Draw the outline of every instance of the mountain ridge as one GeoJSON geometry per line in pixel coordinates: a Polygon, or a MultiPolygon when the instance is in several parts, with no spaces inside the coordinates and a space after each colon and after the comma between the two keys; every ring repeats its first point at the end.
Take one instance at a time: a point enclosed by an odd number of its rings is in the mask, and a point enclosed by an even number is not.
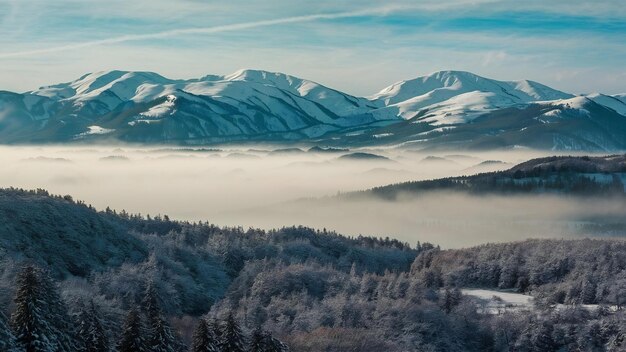
{"type": "Polygon", "coordinates": [[[592,94],[579,96],[557,90],[533,81],[498,81],[463,71],[443,71],[395,83],[368,97],[357,97],[312,81],[277,72],[243,69],[228,75],[209,75],[192,79],[170,79],[153,72],[112,70],[86,74],[73,81],[43,87],[23,93],[0,92],[0,143],[38,143],[86,141],[113,142],[202,144],[264,141],[294,143],[320,142],[331,145],[401,145],[407,142],[421,148],[423,143],[456,148],[445,139],[456,138],[457,131],[464,131],[462,146],[482,144],[489,148],[522,146],[543,149],[626,150],[626,119],[620,120],[626,113],[626,99],[621,95],[592,94]],[[537,125],[525,116],[533,113],[532,119],[546,125],[541,130],[541,142],[530,136],[527,143],[519,135],[514,143],[507,138],[498,142],[483,143],[479,141],[495,134],[503,136],[537,125]],[[468,134],[465,130],[490,116],[500,116],[496,122],[503,121],[502,114],[512,118],[511,124],[504,124],[496,131],[487,128],[468,134]],[[572,125],[581,125],[585,116],[593,118],[593,129],[573,130],[572,125]],[[401,128],[401,133],[387,131],[401,128]]]}

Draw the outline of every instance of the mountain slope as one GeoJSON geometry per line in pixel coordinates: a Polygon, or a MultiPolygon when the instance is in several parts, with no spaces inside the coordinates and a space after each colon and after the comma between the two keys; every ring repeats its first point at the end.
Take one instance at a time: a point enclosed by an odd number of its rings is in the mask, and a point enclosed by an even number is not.
{"type": "Polygon", "coordinates": [[[257,70],[241,70],[226,76],[209,75],[198,79],[173,80],[151,72],[110,71],[87,74],[74,81],[45,87],[22,94],[0,91],[0,143],[37,143],[78,141],[197,144],[258,141],[320,143],[339,146],[381,145],[407,145],[418,148],[508,148],[518,146],[544,149],[601,151],[626,149],[626,98],[622,95],[609,96],[597,93],[586,96],[574,96],[531,81],[498,81],[462,71],[443,71],[394,84],[368,98],[352,96],[311,81],[284,74],[257,70]]]}
{"type": "MultiPolygon", "coordinates": [[[[373,105],[367,99],[354,97],[309,81],[278,73],[249,70],[243,70],[224,77],[212,76],[189,80],[171,80],[154,73],[115,71],[88,74],[72,82],[41,88],[23,95],[24,99],[43,98],[53,101],[55,108],[51,109],[44,126],[25,135],[1,133],[6,141],[35,141],[85,139],[111,139],[142,142],[181,142],[197,139],[198,143],[236,139],[253,139],[258,136],[269,139],[300,139],[313,137],[348,126],[377,122],[369,112],[373,105]]],[[[31,122],[30,116],[22,116],[22,120],[31,122]]]]}
{"type": "MultiPolygon", "coordinates": [[[[441,110],[432,113],[428,112],[396,124],[345,134],[331,133],[325,142],[331,145],[369,145],[373,139],[380,144],[391,144],[420,149],[476,149],[480,150],[522,147],[549,150],[614,151],[626,150],[626,117],[588,97],[580,96],[574,98],[549,101],[541,101],[473,112],[466,111],[458,116],[452,111],[441,110]]],[[[449,109],[457,109],[457,105],[450,105],[449,109]]]]}
{"type": "Polygon", "coordinates": [[[468,72],[458,71],[441,71],[428,76],[424,76],[412,80],[395,83],[370,98],[374,101],[383,102],[385,107],[377,110],[375,114],[383,116],[398,115],[408,120],[427,111],[438,115],[438,123],[449,123],[452,119],[461,117],[467,119],[482,113],[504,107],[536,101],[562,99],[570,98],[574,96],[531,81],[507,82],[488,79],[468,72]]]}

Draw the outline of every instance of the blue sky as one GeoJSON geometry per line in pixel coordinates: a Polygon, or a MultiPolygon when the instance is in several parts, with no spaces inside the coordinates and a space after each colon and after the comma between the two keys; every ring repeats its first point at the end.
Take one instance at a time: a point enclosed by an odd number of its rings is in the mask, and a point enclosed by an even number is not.
{"type": "Polygon", "coordinates": [[[467,70],[484,76],[505,80],[532,79],[572,93],[595,92],[626,93],[626,8],[621,0],[594,1],[499,1],[495,0],[381,1],[364,0],[318,1],[281,0],[266,1],[160,0],[0,0],[0,89],[22,91],[49,84],[73,80],[87,72],[115,69],[156,71],[171,78],[189,78],[212,74],[227,74],[244,67],[283,72],[309,79],[358,95],[369,95],[398,80],[408,79],[440,70],[467,70]]]}

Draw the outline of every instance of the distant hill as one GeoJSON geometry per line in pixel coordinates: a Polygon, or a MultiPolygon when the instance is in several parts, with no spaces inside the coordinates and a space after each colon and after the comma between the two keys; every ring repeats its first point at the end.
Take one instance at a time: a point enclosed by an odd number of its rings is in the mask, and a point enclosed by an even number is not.
{"type": "Polygon", "coordinates": [[[626,174],[626,155],[615,155],[603,157],[579,157],[567,156],[538,158],[522,163],[504,171],[485,173],[469,176],[453,177],[431,180],[406,182],[373,188],[365,191],[348,193],[341,197],[356,198],[364,196],[372,196],[392,200],[396,199],[401,195],[411,196],[428,192],[443,191],[463,192],[476,194],[511,193],[529,194],[554,193],[576,195],[602,195],[621,196],[625,194],[626,174]]]}

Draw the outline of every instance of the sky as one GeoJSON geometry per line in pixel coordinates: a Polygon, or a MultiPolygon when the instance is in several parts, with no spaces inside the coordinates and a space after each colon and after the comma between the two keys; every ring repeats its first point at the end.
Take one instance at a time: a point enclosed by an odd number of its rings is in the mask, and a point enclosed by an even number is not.
{"type": "Polygon", "coordinates": [[[363,0],[274,0],[270,1],[248,0],[215,1],[211,0],[0,0],[0,90],[25,91],[56,83],[71,81],[89,72],[115,69],[154,71],[171,78],[195,78],[210,74],[225,75],[243,68],[260,69],[281,72],[312,80],[355,95],[371,95],[393,83],[442,70],[462,70],[501,80],[531,79],[571,93],[626,93],[626,8],[621,0],[590,1],[570,0],[527,0],[523,1],[493,0],[395,0],[385,1],[363,0]]]}

